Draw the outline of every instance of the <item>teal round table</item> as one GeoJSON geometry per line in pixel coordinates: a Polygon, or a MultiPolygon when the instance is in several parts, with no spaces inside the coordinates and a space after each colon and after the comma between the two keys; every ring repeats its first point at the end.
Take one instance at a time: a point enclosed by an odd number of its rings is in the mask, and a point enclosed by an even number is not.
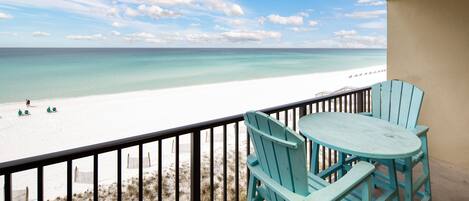
{"type": "MultiPolygon", "coordinates": [[[[398,186],[395,168],[395,159],[399,159],[410,160],[412,156],[418,153],[421,147],[421,141],[417,136],[403,128],[383,120],[358,114],[327,112],[307,115],[299,119],[299,129],[302,134],[314,142],[313,152],[317,157],[317,152],[320,145],[339,151],[340,153],[347,154],[361,158],[366,158],[376,160],[381,162],[387,164],[390,183],[390,193],[384,193],[383,196],[395,197],[399,198],[398,186]]],[[[314,173],[317,173],[317,169],[312,168],[314,173]]]]}

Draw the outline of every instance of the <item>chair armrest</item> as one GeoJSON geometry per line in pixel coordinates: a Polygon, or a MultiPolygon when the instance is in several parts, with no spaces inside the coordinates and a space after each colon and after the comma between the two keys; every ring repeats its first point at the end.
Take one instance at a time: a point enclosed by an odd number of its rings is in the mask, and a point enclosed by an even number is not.
{"type": "Polygon", "coordinates": [[[415,127],[416,128],[409,130],[413,133],[419,137],[420,137],[427,134],[427,132],[429,129],[429,127],[422,125],[418,125],[415,127]]]}
{"type": "Polygon", "coordinates": [[[353,167],[347,174],[336,182],[324,188],[314,192],[309,195],[306,200],[310,201],[336,200],[340,199],[346,196],[349,192],[353,190],[358,186],[363,183],[363,181],[371,177],[371,174],[374,172],[375,168],[372,164],[362,161],[353,166],[353,167]]]}
{"type": "Polygon", "coordinates": [[[360,114],[358,115],[370,116],[371,118],[372,114],[371,112],[362,112],[357,114],[360,114]]]}
{"type": "Polygon", "coordinates": [[[304,200],[305,198],[304,196],[297,194],[282,186],[278,184],[275,180],[271,179],[269,175],[265,174],[262,170],[258,162],[257,163],[257,158],[253,155],[249,155],[247,161],[248,159],[248,167],[251,172],[251,174],[257,178],[259,180],[271,190],[281,197],[287,200],[304,200]]]}

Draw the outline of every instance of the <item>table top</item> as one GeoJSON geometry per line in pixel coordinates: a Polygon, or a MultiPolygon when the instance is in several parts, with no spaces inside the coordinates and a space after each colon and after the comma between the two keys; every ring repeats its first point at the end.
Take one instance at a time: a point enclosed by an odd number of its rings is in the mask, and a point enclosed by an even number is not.
{"type": "Polygon", "coordinates": [[[419,152],[421,147],[421,141],[416,135],[405,129],[380,119],[357,114],[332,112],[326,112],[311,114],[300,118],[299,123],[299,129],[301,133],[314,142],[333,149],[346,153],[363,157],[381,159],[391,159],[411,157],[419,152]]]}

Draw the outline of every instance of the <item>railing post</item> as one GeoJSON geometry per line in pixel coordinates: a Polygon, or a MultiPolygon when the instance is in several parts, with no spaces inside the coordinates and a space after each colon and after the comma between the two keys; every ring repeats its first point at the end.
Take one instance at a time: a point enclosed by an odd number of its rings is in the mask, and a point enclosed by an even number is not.
{"type": "Polygon", "coordinates": [[[200,201],[200,131],[197,131],[193,133],[191,135],[191,201],[200,201]]]}

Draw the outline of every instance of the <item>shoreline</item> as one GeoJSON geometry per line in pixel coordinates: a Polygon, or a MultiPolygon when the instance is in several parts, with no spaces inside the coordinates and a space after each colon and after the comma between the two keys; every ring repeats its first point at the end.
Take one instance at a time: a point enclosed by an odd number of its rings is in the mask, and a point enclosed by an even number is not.
{"type": "MultiPolygon", "coordinates": [[[[315,75],[322,74],[327,74],[349,72],[353,72],[346,78],[355,78],[360,77],[367,74],[364,73],[360,74],[352,73],[365,69],[373,69],[384,68],[386,71],[386,64],[381,65],[369,66],[347,70],[332,71],[303,74],[281,76],[265,77],[257,79],[237,80],[224,82],[204,83],[185,86],[177,86],[164,88],[146,89],[113,93],[93,94],[81,96],[75,96],[63,97],[47,99],[29,99],[34,102],[51,101],[63,101],[73,99],[104,97],[105,96],[121,96],[130,95],[138,93],[153,92],[161,92],[169,90],[189,89],[192,88],[207,87],[214,86],[222,84],[233,84],[241,82],[260,81],[264,81],[273,79],[286,78],[298,78],[315,75]]],[[[0,108],[4,106],[11,105],[24,105],[26,101],[12,101],[10,102],[0,102],[0,108]]],[[[31,105],[34,106],[34,104],[31,105]]]]}

